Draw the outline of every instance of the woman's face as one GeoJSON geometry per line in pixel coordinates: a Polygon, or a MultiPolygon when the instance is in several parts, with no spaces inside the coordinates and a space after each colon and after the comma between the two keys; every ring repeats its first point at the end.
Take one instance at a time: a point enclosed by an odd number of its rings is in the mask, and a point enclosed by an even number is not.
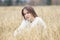
{"type": "Polygon", "coordinates": [[[24,12],[24,16],[26,20],[30,20],[34,18],[34,16],[29,12],[25,9],[24,8],[23,14],[24,12]]]}

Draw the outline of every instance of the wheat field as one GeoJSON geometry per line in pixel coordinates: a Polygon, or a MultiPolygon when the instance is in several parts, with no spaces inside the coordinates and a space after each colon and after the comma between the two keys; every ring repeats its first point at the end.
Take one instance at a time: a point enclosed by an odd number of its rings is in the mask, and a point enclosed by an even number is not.
{"type": "Polygon", "coordinates": [[[43,33],[41,33],[41,35],[38,35],[38,33],[41,31],[38,31],[38,29],[35,28],[32,29],[31,34],[29,33],[28,34],[23,34],[23,35],[21,35],[21,37],[18,36],[17,39],[13,37],[13,33],[15,29],[17,29],[21,23],[22,20],[23,20],[23,17],[22,18],[21,11],[24,6],[6,6],[4,7],[2,6],[0,7],[0,40],[60,40],[60,6],[33,6],[34,9],[34,8],[39,17],[41,17],[45,22],[47,27],[48,27],[43,31],[43,33]],[[36,32],[37,32],[37,35],[36,35],[36,32]],[[37,30],[35,31],[35,29],[37,30]],[[29,37],[31,37],[29,38],[29,37]],[[38,31],[38,32],[37,31],[38,31]],[[28,36],[27,36],[28,35],[28,36]],[[31,39],[30,39],[31,38],[31,39]]]}

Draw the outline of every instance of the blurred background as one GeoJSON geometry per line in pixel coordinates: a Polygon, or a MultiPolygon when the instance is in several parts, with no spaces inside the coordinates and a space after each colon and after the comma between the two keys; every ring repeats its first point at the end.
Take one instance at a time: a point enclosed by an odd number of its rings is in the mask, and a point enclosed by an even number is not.
{"type": "Polygon", "coordinates": [[[60,0],[0,0],[0,6],[14,6],[23,5],[27,5],[25,4],[30,5],[60,5],[60,0]]]}
{"type": "MultiPolygon", "coordinates": [[[[22,15],[21,15],[21,11],[22,9],[25,5],[31,5],[35,10],[38,16],[41,17],[44,21],[46,23],[47,29],[48,32],[50,32],[47,34],[47,37],[45,38],[46,40],[53,40],[54,39],[54,40],[58,40],[58,37],[60,39],[60,37],[59,36],[60,36],[60,0],[0,0],[0,40],[17,40],[13,36],[14,31],[19,27],[23,19],[22,15]],[[49,36],[49,35],[52,35],[52,36],[49,36]],[[56,36],[59,35],[59,36],[56,36]],[[58,29],[56,30],[56,29],[58,29]],[[48,35],[48,34],[50,34],[48,35]],[[53,38],[51,39],[51,38],[53,38]],[[49,31],[50,30],[50,31],[49,31]]],[[[27,37],[26,37],[27,38],[29,35],[27,34],[27,37]]],[[[19,39],[19,37],[17,39],[19,39]]],[[[21,38],[23,38],[22,36],[21,38]]],[[[38,40],[40,40],[39,38],[38,40]]],[[[20,36],[19,34],[18,35],[20,36]]],[[[43,35],[44,36],[45,34],[43,35]]],[[[34,33],[33,34],[34,35],[34,33]]],[[[24,35],[25,36],[25,35],[24,35]]],[[[39,36],[40,37],[40,36],[39,36]]],[[[37,38],[37,37],[36,37],[37,38]]]]}

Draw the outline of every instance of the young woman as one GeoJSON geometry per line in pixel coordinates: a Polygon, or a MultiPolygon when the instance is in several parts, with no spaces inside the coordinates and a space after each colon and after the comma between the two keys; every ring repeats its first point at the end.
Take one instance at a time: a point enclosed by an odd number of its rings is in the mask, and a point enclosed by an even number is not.
{"type": "Polygon", "coordinates": [[[40,25],[44,28],[46,28],[46,25],[43,20],[39,17],[38,16],[35,11],[31,6],[27,6],[23,8],[22,11],[22,15],[24,18],[24,19],[21,24],[18,28],[18,29],[15,30],[14,34],[15,38],[18,33],[21,34],[23,29],[25,29],[25,27],[27,32],[31,30],[33,27],[37,26],[37,28],[39,24],[40,25]]]}

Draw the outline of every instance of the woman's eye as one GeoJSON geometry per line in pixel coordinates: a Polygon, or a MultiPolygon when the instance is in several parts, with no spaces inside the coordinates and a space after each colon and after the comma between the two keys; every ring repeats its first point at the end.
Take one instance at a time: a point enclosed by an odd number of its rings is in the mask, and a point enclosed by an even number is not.
{"type": "Polygon", "coordinates": [[[24,14],[24,15],[29,14],[29,12],[25,13],[24,14]]]}
{"type": "Polygon", "coordinates": [[[26,13],[29,14],[29,12],[26,13]]]}

